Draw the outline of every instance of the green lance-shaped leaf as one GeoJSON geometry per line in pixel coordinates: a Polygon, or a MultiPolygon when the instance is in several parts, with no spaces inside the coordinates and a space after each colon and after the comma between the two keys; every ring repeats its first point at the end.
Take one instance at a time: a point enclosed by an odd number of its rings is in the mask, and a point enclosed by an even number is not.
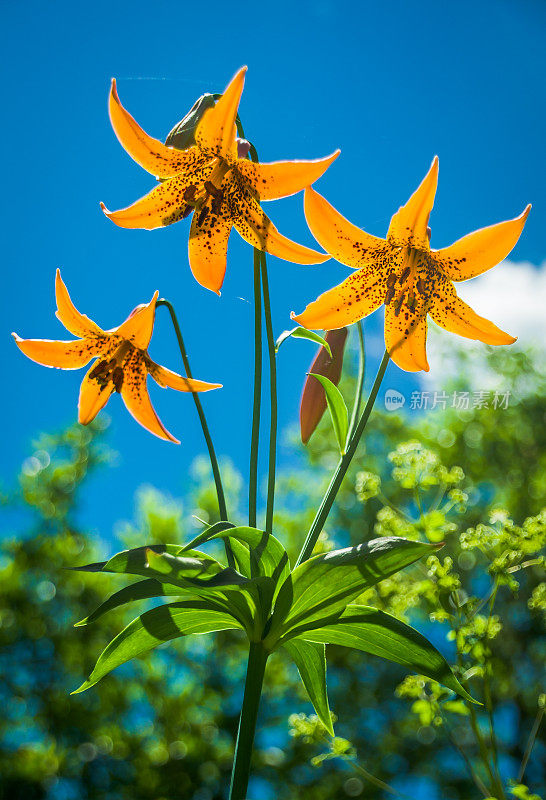
{"type": "MultiPolygon", "coordinates": [[[[371,607],[350,603],[336,621],[318,628],[310,629],[300,633],[298,637],[307,641],[351,647],[381,657],[399,664],[417,673],[433,679],[470,701],[475,702],[458,681],[445,658],[425,637],[412,627],[390,615],[371,607]]],[[[286,647],[295,640],[281,643],[286,647]]]]}
{"type": "Polygon", "coordinates": [[[331,380],[324,376],[316,373],[309,373],[310,377],[313,377],[318,380],[324,389],[327,403],[334,430],[341,454],[345,454],[346,448],[349,420],[347,407],[339,389],[331,380]]]}
{"type": "Polygon", "coordinates": [[[74,627],[78,627],[88,625],[100,618],[109,611],[132,602],[164,596],[180,596],[183,592],[179,587],[166,583],[162,583],[155,579],[147,579],[135,583],[125,587],[113,594],[96,608],[91,614],[79,622],[75,623],[74,627]]]}
{"type": "Polygon", "coordinates": [[[289,653],[296,665],[303,683],[316,712],[319,718],[331,736],[335,736],[332,723],[327,693],[325,647],[322,643],[307,641],[302,638],[297,638],[284,642],[283,647],[289,653]]]}
{"type": "Polygon", "coordinates": [[[210,540],[229,537],[231,542],[238,565],[242,574],[250,578],[263,577],[272,577],[278,582],[282,583],[291,571],[288,556],[284,547],[278,539],[262,530],[246,526],[232,527],[219,531],[212,528],[203,532],[188,544],[188,548],[199,546],[210,540]]]}
{"type": "Polygon", "coordinates": [[[277,353],[282,343],[289,337],[300,338],[306,339],[321,345],[326,349],[331,359],[332,357],[331,347],[325,338],[314,332],[301,327],[296,327],[293,329],[284,331],[278,338],[275,344],[275,352],[277,353]]]}
{"type": "Polygon", "coordinates": [[[222,630],[242,628],[241,624],[232,616],[210,600],[193,600],[163,605],[146,612],[134,620],[109,643],[100,656],[90,676],[73,694],[85,691],[114,669],[133,658],[143,654],[167,641],[191,634],[203,634],[222,630]]]}
{"type": "Polygon", "coordinates": [[[291,574],[280,589],[275,607],[268,643],[273,646],[281,635],[297,629],[299,625],[308,625],[311,621],[331,619],[344,610],[348,603],[357,598],[363,591],[442,546],[394,537],[383,537],[355,546],[315,556],[299,565],[291,574]]]}
{"type": "Polygon", "coordinates": [[[187,591],[195,591],[204,592],[230,586],[238,586],[248,580],[234,570],[226,568],[215,559],[200,551],[184,549],[181,545],[166,544],[145,546],[123,551],[106,561],[75,568],[80,571],[99,572],[139,575],[146,577],[154,577],[163,582],[169,582],[187,591]]]}
{"type": "MultiPolygon", "coordinates": [[[[246,595],[254,622],[254,630],[247,626],[250,636],[260,635],[271,611],[272,604],[280,588],[290,573],[290,566],[288,556],[284,547],[274,536],[255,528],[244,526],[219,529],[215,525],[204,531],[187,545],[188,549],[199,546],[210,540],[228,537],[239,571],[249,579],[247,585],[241,585],[241,595],[246,595]]],[[[240,598],[235,598],[231,592],[230,597],[240,602],[240,598]]]]}

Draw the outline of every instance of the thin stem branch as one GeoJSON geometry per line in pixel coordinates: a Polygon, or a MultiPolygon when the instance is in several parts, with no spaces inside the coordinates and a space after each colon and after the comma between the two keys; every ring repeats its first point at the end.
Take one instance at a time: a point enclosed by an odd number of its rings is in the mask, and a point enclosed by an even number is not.
{"type": "Polygon", "coordinates": [[[247,796],[247,791],[258,710],[266,665],[269,654],[265,649],[261,641],[250,643],[243,702],[240,718],[232,772],[229,800],[244,800],[247,796]]]}
{"type": "Polygon", "coordinates": [[[365,346],[362,322],[358,321],[356,324],[359,340],[359,365],[355,398],[352,412],[347,440],[349,442],[356,426],[360,409],[364,385],[365,373],[365,346]]]}
{"type": "MultiPolygon", "coordinates": [[[[215,484],[218,503],[220,520],[227,521],[228,517],[226,502],[220,471],[212,439],[201,402],[198,393],[192,392],[192,396],[194,401],[207,447],[215,484]]],[[[175,332],[185,371],[188,378],[193,377],[177,316],[173,306],[168,300],[162,298],[156,302],[156,307],[164,306],[168,309],[175,332]]],[[[227,539],[225,539],[226,556],[230,567],[235,567],[235,562],[231,548],[227,539]]]]}
{"type": "Polygon", "coordinates": [[[272,534],[275,488],[276,462],[277,422],[277,384],[275,342],[272,321],[266,257],[265,252],[261,252],[261,271],[265,321],[270,371],[270,424],[267,497],[265,531],[272,534]]]}
{"type": "Polygon", "coordinates": [[[518,774],[518,781],[520,784],[523,780],[524,774],[538,733],[545,710],[544,706],[539,708],[539,709],[529,736],[518,774]]]}
{"type": "Polygon", "coordinates": [[[254,247],[254,386],[249,474],[249,527],[256,527],[257,519],[257,494],[258,472],[259,436],[260,430],[261,398],[262,368],[262,329],[261,306],[261,276],[260,272],[261,262],[261,252],[254,247]]]}
{"type": "Polygon", "coordinates": [[[312,524],[307,537],[297,561],[296,566],[308,559],[311,555],[317,540],[322,530],[346,473],[353,458],[363,432],[365,428],[374,405],[383,378],[390,359],[387,350],[383,357],[365,407],[345,453],[340,460],[312,524]]]}

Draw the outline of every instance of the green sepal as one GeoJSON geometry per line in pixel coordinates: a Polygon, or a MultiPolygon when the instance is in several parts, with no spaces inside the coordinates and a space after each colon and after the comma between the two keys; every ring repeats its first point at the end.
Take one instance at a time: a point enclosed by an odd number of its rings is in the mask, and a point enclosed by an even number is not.
{"type": "Polygon", "coordinates": [[[390,615],[371,607],[350,603],[338,619],[323,626],[300,631],[297,640],[281,641],[282,646],[286,647],[292,641],[298,641],[300,637],[304,641],[346,646],[381,657],[401,665],[417,673],[437,681],[470,702],[477,703],[462,686],[453,673],[447,661],[428,639],[412,627],[390,615]]]}
{"type": "Polygon", "coordinates": [[[348,410],[342,394],[336,385],[328,378],[317,373],[309,373],[309,376],[317,379],[323,387],[325,393],[327,404],[340,452],[343,456],[346,450],[349,420],[348,410]]]}
{"type": "Polygon", "coordinates": [[[174,126],[167,136],[165,144],[180,150],[185,150],[194,145],[195,145],[195,132],[205,112],[216,104],[213,95],[209,93],[205,93],[196,101],[190,110],[181,121],[174,126]]]}
{"type": "Polygon", "coordinates": [[[275,342],[275,353],[277,353],[282,343],[289,337],[306,339],[318,344],[325,348],[331,358],[333,357],[330,346],[326,339],[313,331],[308,330],[302,327],[296,327],[293,329],[283,331],[275,342]]]}
{"type": "Polygon", "coordinates": [[[285,641],[282,646],[289,654],[296,665],[310,700],[319,718],[331,737],[335,735],[332,723],[327,693],[325,645],[317,642],[307,641],[301,638],[285,641]]]}
{"type": "Polygon", "coordinates": [[[144,613],[134,620],[109,643],[99,657],[93,670],[88,679],[71,694],[75,694],[85,691],[118,666],[153,649],[164,642],[191,634],[203,634],[222,630],[243,628],[238,620],[211,600],[189,600],[160,606],[144,613]]]}

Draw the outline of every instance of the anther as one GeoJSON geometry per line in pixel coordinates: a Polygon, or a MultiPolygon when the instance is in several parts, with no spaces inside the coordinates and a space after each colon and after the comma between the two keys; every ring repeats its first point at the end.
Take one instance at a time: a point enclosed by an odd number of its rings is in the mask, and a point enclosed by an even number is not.
{"type": "Polygon", "coordinates": [[[197,187],[193,184],[185,188],[183,195],[183,199],[187,202],[192,202],[194,199],[197,191],[197,187]]]}
{"type": "Polygon", "coordinates": [[[398,299],[395,309],[395,316],[398,317],[400,313],[401,309],[404,299],[404,293],[402,293],[398,299]]]}
{"type": "Polygon", "coordinates": [[[202,225],[207,216],[209,211],[208,207],[205,204],[199,213],[199,215],[197,221],[198,225],[202,225]]]}
{"type": "Polygon", "coordinates": [[[426,289],[426,285],[424,280],[420,277],[417,281],[417,289],[420,293],[424,293],[426,289]]]}
{"type": "Polygon", "coordinates": [[[411,271],[411,267],[406,267],[402,273],[399,279],[400,284],[403,284],[408,277],[411,271]]]}
{"type": "Polygon", "coordinates": [[[204,187],[208,194],[215,198],[222,194],[222,190],[214,185],[215,184],[208,180],[204,182],[204,187]]]}
{"type": "Polygon", "coordinates": [[[395,284],[397,279],[396,274],[395,272],[390,272],[387,277],[387,285],[390,289],[395,284]]]}
{"type": "Polygon", "coordinates": [[[102,360],[98,362],[89,374],[89,379],[93,379],[97,378],[105,372],[108,368],[108,363],[106,360],[102,360]]]}
{"type": "Polygon", "coordinates": [[[415,309],[415,304],[416,300],[415,295],[413,291],[408,292],[407,302],[407,306],[412,313],[415,309]]]}
{"type": "Polygon", "coordinates": [[[395,289],[394,286],[390,286],[387,292],[385,299],[385,305],[389,305],[393,298],[395,293],[395,289]]]}
{"type": "Polygon", "coordinates": [[[180,218],[184,219],[188,217],[194,209],[192,205],[187,205],[183,212],[182,213],[182,217],[180,218]]]}
{"type": "Polygon", "coordinates": [[[116,392],[120,394],[123,383],[124,375],[122,367],[117,366],[114,370],[112,375],[112,379],[116,392]]]}

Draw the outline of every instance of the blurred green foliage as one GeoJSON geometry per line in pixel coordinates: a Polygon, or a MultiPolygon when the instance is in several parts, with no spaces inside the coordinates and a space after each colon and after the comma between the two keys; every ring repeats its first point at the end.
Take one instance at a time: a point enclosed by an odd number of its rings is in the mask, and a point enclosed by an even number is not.
{"type": "MultiPolygon", "coordinates": [[[[335,739],[329,737],[304,698],[296,671],[279,653],[270,660],[260,717],[250,800],[337,800],[352,796],[378,800],[393,796],[429,800],[471,800],[478,798],[537,800],[544,792],[543,692],[545,583],[543,555],[546,526],[546,377],[536,356],[508,348],[493,349],[451,351],[453,380],[442,390],[467,389],[474,376],[488,387],[495,379],[512,397],[507,409],[434,410],[420,415],[375,411],[317,549],[326,550],[387,534],[447,543],[438,555],[388,579],[359,598],[415,625],[440,648],[482,706],[468,705],[428,678],[406,676],[399,666],[338,647],[329,647],[329,697],[337,718],[335,739]]],[[[19,490],[2,499],[7,512],[31,510],[27,526],[2,542],[0,553],[0,694],[4,712],[0,719],[0,799],[225,800],[245,669],[244,640],[232,631],[177,641],[119,669],[84,695],[68,696],[88,673],[102,647],[132,618],[117,609],[87,628],[72,628],[120,584],[121,577],[85,575],[65,569],[112,554],[112,543],[97,542],[78,525],[78,499],[90,472],[109,467],[102,424],[41,438],[22,468],[19,490]]],[[[197,459],[192,478],[195,488],[181,505],[150,486],[138,490],[135,520],[119,529],[122,546],[188,540],[200,527],[194,516],[211,523],[216,519],[216,500],[206,460],[197,459]]],[[[336,444],[327,418],[321,423],[308,448],[308,463],[279,477],[275,532],[295,557],[336,461],[336,444]]],[[[222,466],[234,522],[244,522],[244,510],[236,507],[244,482],[228,463],[222,466]]],[[[340,385],[345,397],[350,399],[354,380],[349,374],[340,385]]]]}

